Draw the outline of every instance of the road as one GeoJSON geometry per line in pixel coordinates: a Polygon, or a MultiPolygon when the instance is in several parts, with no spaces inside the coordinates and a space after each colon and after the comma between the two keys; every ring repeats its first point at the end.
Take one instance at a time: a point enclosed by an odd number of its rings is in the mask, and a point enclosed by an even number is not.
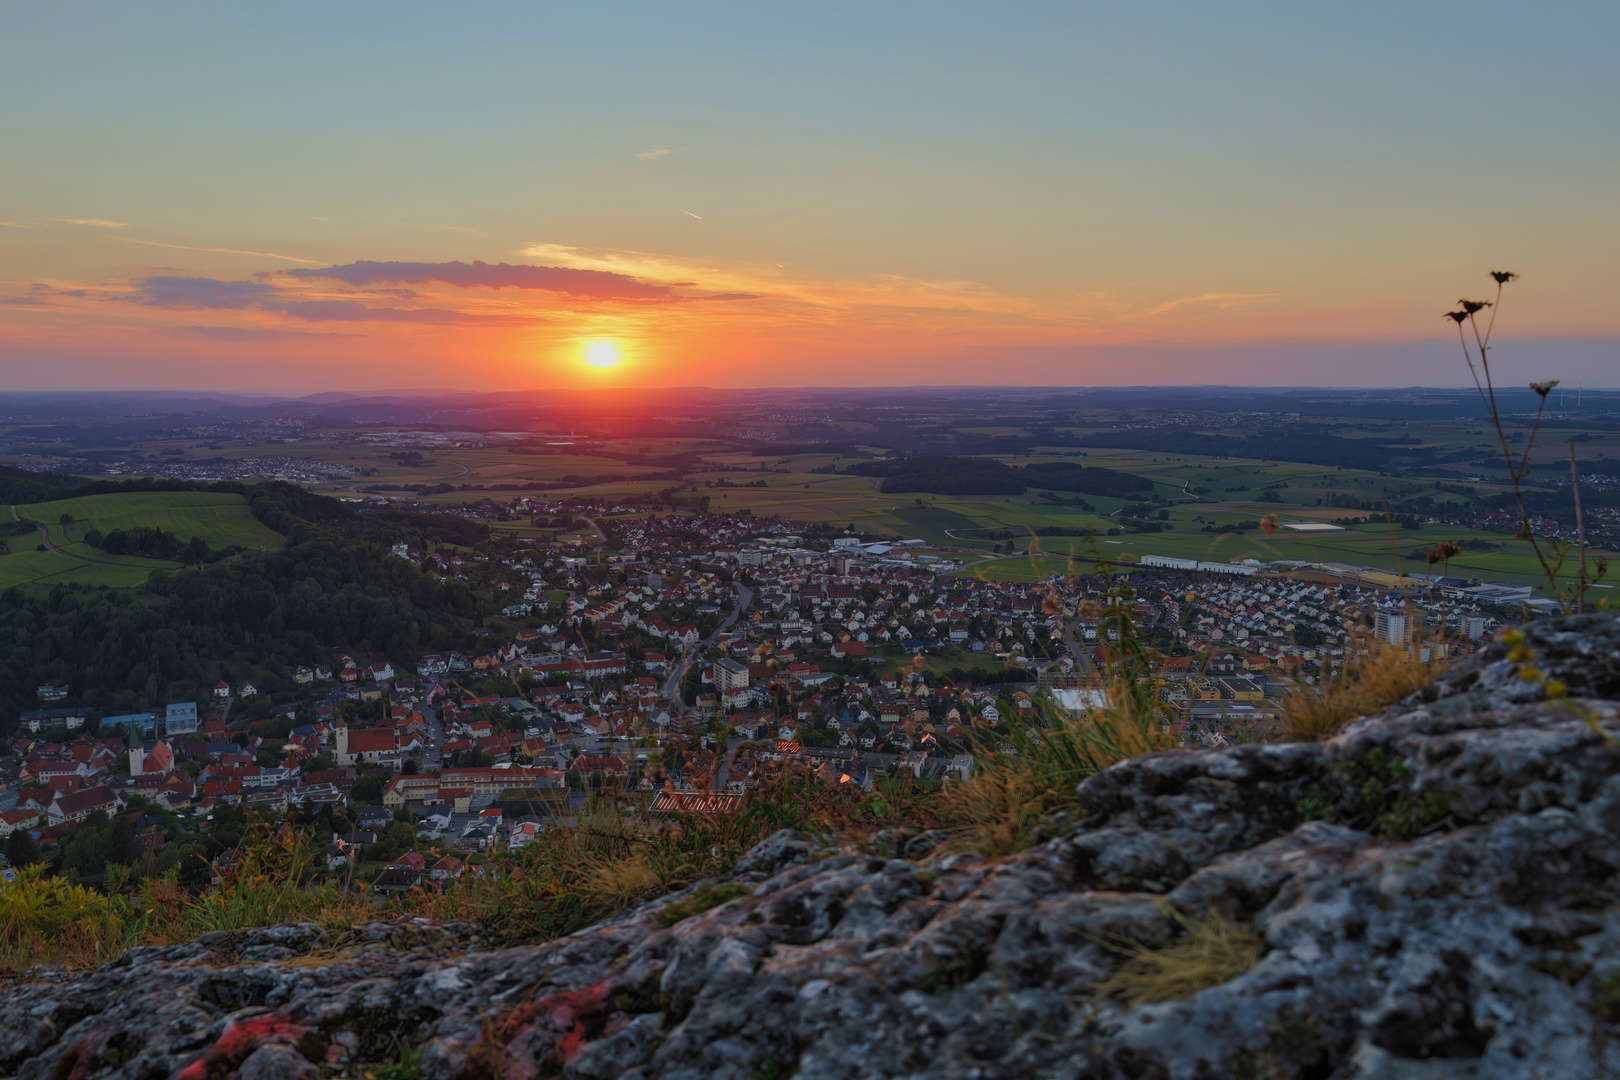
{"type": "MultiPolygon", "coordinates": [[[[57,551],[50,543],[46,526],[40,523],[40,541],[46,550],[54,552],[57,551]]],[[[11,505],[10,509],[14,520],[19,521],[23,520],[22,516],[18,514],[16,505],[11,505]]]]}
{"type": "Polygon", "coordinates": [[[682,679],[696,656],[706,647],[713,644],[718,636],[733,626],[744,610],[751,606],[754,594],[750,587],[736,581],[738,592],[737,604],[720,625],[696,646],[684,651],[678,665],[674,668],[665,685],[663,696],[673,702],[680,702],[679,692],[682,679]]]}
{"type": "Polygon", "coordinates": [[[603,531],[594,519],[586,517],[578,519],[588,523],[597,534],[599,539],[599,546],[606,546],[608,539],[603,531]]]}
{"type": "Polygon", "coordinates": [[[1095,673],[1098,669],[1094,659],[1086,646],[1075,634],[1075,624],[1067,621],[1064,625],[1063,641],[1069,649],[1075,660],[1077,673],[1086,674],[1095,673]]]}
{"type": "Polygon", "coordinates": [[[427,723],[426,745],[419,757],[420,771],[425,773],[438,771],[442,764],[442,748],[444,740],[444,734],[437,710],[422,702],[416,706],[427,723]]]}

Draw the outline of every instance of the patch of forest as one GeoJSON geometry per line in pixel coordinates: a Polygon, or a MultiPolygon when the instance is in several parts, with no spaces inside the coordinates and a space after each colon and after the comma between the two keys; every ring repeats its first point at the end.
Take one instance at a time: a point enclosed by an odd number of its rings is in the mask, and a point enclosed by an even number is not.
{"type": "Polygon", "coordinates": [[[1109,468],[1081,465],[1075,462],[1038,462],[1021,467],[1031,486],[1069,492],[1122,498],[1129,497],[1132,493],[1153,489],[1153,481],[1143,476],[1109,468]]]}
{"type": "Polygon", "coordinates": [[[951,495],[1011,495],[1024,493],[1028,486],[1021,473],[994,459],[945,455],[917,455],[900,458],[855,463],[846,470],[854,474],[884,478],[880,489],[886,493],[922,492],[951,495]]]}

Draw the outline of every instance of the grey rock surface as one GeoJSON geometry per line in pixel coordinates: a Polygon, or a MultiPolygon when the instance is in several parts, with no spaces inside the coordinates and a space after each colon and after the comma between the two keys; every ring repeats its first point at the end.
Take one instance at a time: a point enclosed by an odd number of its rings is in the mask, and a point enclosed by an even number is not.
{"type": "Polygon", "coordinates": [[[752,893],[662,928],[655,903],[546,946],[483,950],[473,926],[391,922],[358,928],[344,950],[314,925],[212,935],[177,948],[141,949],[92,974],[0,988],[0,1075],[45,1079],[273,1080],[355,1076],[413,1046],[422,1080],[552,1077],[665,1080],[892,1077],[989,1078],[1465,1078],[1568,1080],[1620,1076],[1620,758],[1600,731],[1620,731],[1620,619],[1606,615],[1556,619],[1527,629],[1540,668],[1569,684],[1572,702],[1547,702],[1495,645],[1400,706],[1360,720],[1332,742],[1162,753],[1127,762],[1080,785],[1086,814],[1070,832],[1011,859],[948,858],[922,863],[823,849],[790,832],[774,835],[733,871],[752,893]],[[1249,971],[1178,1001],[1134,1006],[1098,996],[1096,984],[1122,963],[1120,942],[1169,946],[1191,921],[1215,913],[1253,925],[1265,952],[1249,971]]]}

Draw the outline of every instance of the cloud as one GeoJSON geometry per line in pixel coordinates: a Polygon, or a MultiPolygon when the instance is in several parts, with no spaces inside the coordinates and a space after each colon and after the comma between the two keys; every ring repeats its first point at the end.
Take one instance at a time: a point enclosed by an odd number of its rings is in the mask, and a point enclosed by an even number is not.
{"type": "Polygon", "coordinates": [[[302,278],[332,278],[357,286],[385,282],[409,284],[441,283],[463,288],[544,290],[587,299],[610,300],[644,300],[669,298],[671,286],[648,283],[621,273],[546,266],[451,262],[428,263],[358,261],[354,263],[321,270],[288,270],[286,275],[302,278]]]}
{"type": "Polygon", "coordinates": [[[168,276],[153,276],[137,280],[136,302],[153,306],[177,308],[240,309],[258,305],[277,296],[279,290],[269,285],[247,281],[224,281],[208,278],[168,276]]]}
{"type": "Polygon", "coordinates": [[[0,297],[0,305],[35,307],[57,307],[62,306],[44,298],[35,296],[0,297]]]}
{"type": "Polygon", "coordinates": [[[32,224],[28,223],[20,223],[8,221],[0,221],[0,227],[19,228],[33,228],[32,224]]]}
{"type": "Polygon", "coordinates": [[[216,253],[227,253],[319,265],[319,261],[270,253],[215,247],[200,247],[167,243],[124,237],[114,238],[129,243],[183,250],[216,253]]]}
{"type": "Polygon", "coordinates": [[[128,224],[104,219],[80,219],[63,217],[50,219],[62,223],[83,226],[114,229],[122,229],[132,227],[128,224]]]}
{"type": "Polygon", "coordinates": [[[266,329],[255,329],[224,326],[183,326],[166,328],[172,333],[193,335],[226,341],[256,341],[320,337],[351,337],[355,335],[329,332],[312,332],[266,329]]]}
{"type": "Polygon", "coordinates": [[[638,158],[649,159],[656,159],[668,155],[680,152],[683,148],[656,148],[635,154],[638,158]]]}
{"type": "Polygon", "coordinates": [[[136,302],[153,306],[175,308],[240,309],[260,305],[278,296],[278,290],[270,285],[246,281],[224,281],[207,278],[167,276],[154,276],[138,280],[136,302]]]}
{"type": "Polygon", "coordinates": [[[343,321],[354,322],[402,322],[445,325],[458,324],[482,324],[487,325],[529,323],[532,319],[509,315],[468,313],[438,308],[406,309],[389,307],[373,308],[357,300],[321,299],[299,300],[272,285],[254,281],[230,281],[196,277],[153,276],[137,280],[134,302],[151,306],[178,309],[242,310],[251,308],[278,313],[307,322],[343,321]]]}

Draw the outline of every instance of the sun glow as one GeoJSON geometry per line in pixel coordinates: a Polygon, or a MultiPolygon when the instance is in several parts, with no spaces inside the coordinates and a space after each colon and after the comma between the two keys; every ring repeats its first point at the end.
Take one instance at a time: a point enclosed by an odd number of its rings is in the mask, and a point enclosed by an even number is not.
{"type": "Polygon", "coordinates": [[[584,363],[592,367],[604,369],[618,366],[623,361],[618,346],[615,342],[602,340],[588,343],[584,346],[583,357],[584,363]]]}

